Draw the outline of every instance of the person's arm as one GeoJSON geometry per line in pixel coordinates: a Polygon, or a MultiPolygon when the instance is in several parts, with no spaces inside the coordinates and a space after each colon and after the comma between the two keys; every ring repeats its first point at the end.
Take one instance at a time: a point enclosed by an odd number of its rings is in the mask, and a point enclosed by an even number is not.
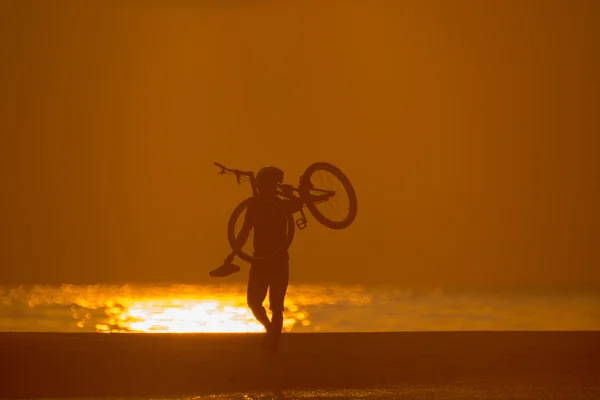
{"type": "Polygon", "coordinates": [[[282,200],[285,211],[291,214],[298,212],[302,209],[303,205],[302,201],[298,198],[295,196],[289,196],[290,198],[283,200],[282,200]]]}
{"type": "MultiPolygon", "coordinates": [[[[245,244],[249,236],[250,231],[253,227],[252,208],[250,204],[244,217],[244,221],[241,229],[239,234],[236,239],[236,243],[235,248],[241,248],[245,244]]],[[[233,262],[235,256],[235,252],[233,251],[226,257],[225,262],[227,264],[233,262]]]]}

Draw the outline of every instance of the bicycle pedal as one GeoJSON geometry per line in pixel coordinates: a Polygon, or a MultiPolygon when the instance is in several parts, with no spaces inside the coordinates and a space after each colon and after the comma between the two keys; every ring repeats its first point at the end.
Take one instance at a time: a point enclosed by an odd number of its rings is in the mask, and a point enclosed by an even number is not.
{"type": "Polygon", "coordinates": [[[297,220],[296,219],[296,224],[299,230],[306,228],[307,224],[307,220],[305,218],[301,218],[297,220]]]}

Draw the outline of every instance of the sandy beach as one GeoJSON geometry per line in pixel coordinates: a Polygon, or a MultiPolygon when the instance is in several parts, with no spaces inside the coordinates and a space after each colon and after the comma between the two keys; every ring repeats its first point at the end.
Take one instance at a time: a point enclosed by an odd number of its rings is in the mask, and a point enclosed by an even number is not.
{"type": "Polygon", "coordinates": [[[110,334],[88,333],[0,333],[0,358],[4,366],[0,397],[12,399],[25,398],[187,396],[198,395],[296,390],[360,390],[385,388],[401,398],[495,398],[530,398],[525,393],[569,394],[569,398],[593,398],[600,394],[600,332],[405,332],[401,333],[343,333],[285,334],[282,340],[281,354],[275,357],[262,353],[259,348],[260,334],[110,334]],[[442,393],[463,393],[463,397],[441,396],[442,393]],[[468,395],[469,390],[484,390],[479,394],[468,395]],[[509,388],[514,396],[501,396],[509,388]],[[408,392],[419,389],[424,397],[408,392]]]}

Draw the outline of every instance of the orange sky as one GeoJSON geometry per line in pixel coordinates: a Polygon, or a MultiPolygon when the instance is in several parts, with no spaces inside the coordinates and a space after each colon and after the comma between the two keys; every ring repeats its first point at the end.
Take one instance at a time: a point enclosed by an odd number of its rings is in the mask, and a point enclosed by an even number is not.
{"type": "MultiPolygon", "coordinates": [[[[294,282],[327,281],[413,285],[565,284],[600,283],[600,167],[596,158],[600,145],[598,61],[598,5],[593,1],[366,1],[132,1],[117,9],[102,1],[87,9],[72,2],[18,1],[0,4],[1,83],[0,190],[0,283],[209,282],[207,271],[217,266],[228,252],[224,226],[233,207],[251,192],[248,187],[238,187],[232,177],[217,177],[212,161],[248,170],[272,163],[284,169],[291,184],[312,161],[330,161],[344,170],[356,186],[360,213],[350,229],[332,232],[311,219],[307,230],[298,233],[291,251],[294,282]]],[[[243,281],[244,273],[229,280],[243,281]]]]}

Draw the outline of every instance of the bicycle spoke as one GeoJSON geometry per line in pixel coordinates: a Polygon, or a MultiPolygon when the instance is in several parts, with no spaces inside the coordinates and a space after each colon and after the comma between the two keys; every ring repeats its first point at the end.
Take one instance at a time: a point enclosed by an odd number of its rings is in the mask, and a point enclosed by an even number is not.
{"type": "MultiPolygon", "coordinates": [[[[325,182],[322,171],[316,171],[316,173],[312,175],[310,181],[312,186],[309,192],[311,196],[312,195],[318,196],[324,194],[329,193],[331,188],[325,182]]],[[[329,207],[322,204],[327,203],[329,199],[321,199],[313,202],[314,206],[318,208],[322,214],[326,212],[324,207],[328,209],[329,207]]]]}
{"type": "Polygon", "coordinates": [[[313,187],[311,190],[315,195],[322,194],[332,194],[328,199],[316,201],[313,203],[320,211],[323,215],[327,215],[331,220],[339,222],[344,220],[350,214],[350,208],[348,195],[342,182],[333,174],[326,170],[318,170],[313,176],[311,180],[313,187]],[[327,202],[327,206],[322,204],[327,202]]]}

